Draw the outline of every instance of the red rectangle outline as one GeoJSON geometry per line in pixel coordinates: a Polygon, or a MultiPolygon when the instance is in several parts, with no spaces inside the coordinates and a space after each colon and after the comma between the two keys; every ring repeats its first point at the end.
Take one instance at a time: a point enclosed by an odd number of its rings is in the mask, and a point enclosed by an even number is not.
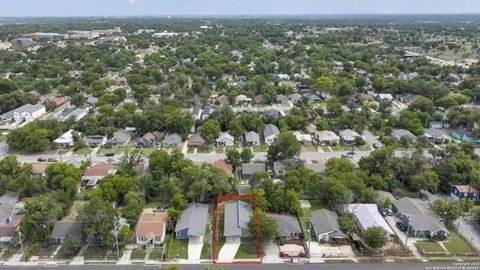
{"type": "Polygon", "coordinates": [[[214,215],[213,242],[212,263],[216,265],[242,264],[262,264],[263,260],[262,242],[261,238],[260,227],[257,205],[257,200],[255,195],[248,194],[236,195],[226,194],[228,195],[217,195],[215,199],[214,215]],[[231,200],[234,199],[251,199],[253,202],[253,212],[255,216],[256,224],[257,244],[257,248],[259,260],[255,261],[227,262],[217,262],[217,244],[218,208],[219,203],[226,200],[231,200]]]}

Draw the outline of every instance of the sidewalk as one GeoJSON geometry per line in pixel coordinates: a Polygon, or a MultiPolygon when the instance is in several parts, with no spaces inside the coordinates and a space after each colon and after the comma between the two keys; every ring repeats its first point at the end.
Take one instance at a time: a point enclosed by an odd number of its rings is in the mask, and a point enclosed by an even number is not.
{"type": "Polygon", "coordinates": [[[127,245],[125,248],[125,249],[122,256],[118,261],[116,264],[119,265],[126,265],[131,264],[130,259],[132,251],[134,247],[133,245],[127,245]]]}

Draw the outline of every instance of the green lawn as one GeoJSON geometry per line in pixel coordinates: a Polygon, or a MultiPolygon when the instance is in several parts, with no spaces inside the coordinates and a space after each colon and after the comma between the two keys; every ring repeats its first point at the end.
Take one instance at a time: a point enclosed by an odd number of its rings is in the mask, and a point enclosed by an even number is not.
{"type": "MultiPolygon", "coordinates": [[[[157,247],[152,249],[149,258],[149,260],[161,260],[161,259],[163,252],[163,247],[159,248],[157,247]]],[[[187,255],[188,253],[188,241],[187,243],[187,255]]]]}
{"type": "Polygon", "coordinates": [[[427,241],[417,241],[415,244],[415,245],[421,252],[425,254],[432,253],[445,253],[445,251],[437,242],[431,241],[425,240],[427,241]]]}
{"type": "Polygon", "coordinates": [[[197,149],[197,153],[208,153],[212,152],[212,148],[207,146],[206,147],[202,147],[197,149]]]}
{"type": "Polygon", "coordinates": [[[363,144],[365,145],[356,146],[357,149],[361,151],[367,151],[371,150],[371,147],[367,144],[363,144]]]}
{"type": "Polygon", "coordinates": [[[204,244],[201,251],[201,257],[199,258],[204,259],[211,259],[211,251],[210,244],[206,243],[204,243],[204,244]]]}
{"type": "Polygon", "coordinates": [[[157,150],[156,149],[155,147],[148,147],[144,148],[134,148],[136,149],[145,156],[148,157],[149,157],[151,153],[152,153],[157,150]]]}
{"type": "Polygon", "coordinates": [[[221,204],[218,208],[218,215],[217,234],[216,249],[216,253],[215,257],[218,258],[219,251],[220,251],[224,244],[226,240],[227,239],[223,236],[224,228],[224,206],[222,205],[221,204]]]}
{"type": "Polygon", "coordinates": [[[192,154],[194,153],[195,149],[196,148],[188,147],[187,149],[187,153],[192,154]]]}
{"type": "Polygon", "coordinates": [[[259,258],[258,255],[258,245],[256,242],[256,240],[252,239],[242,238],[242,242],[246,241],[248,243],[241,243],[241,244],[235,256],[235,259],[255,259],[259,258]]]}
{"type": "Polygon", "coordinates": [[[170,259],[174,259],[178,258],[183,259],[188,259],[188,239],[182,240],[174,238],[176,237],[170,236],[166,236],[165,239],[164,243],[166,244],[168,248],[168,252],[167,257],[170,259]]]}
{"type": "Polygon", "coordinates": [[[126,147],[110,148],[101,147],[98,151],[97,153],[99,154],[114,153],[116,155],[123,153],[125,153],[126,149],[126,147]]]}
{"type": "Polygon", "coordinates": [[[91,188],[86,188],[88,189],[84,189],[79,193],[76,196],[81,199],[86,200],[88,200],[99,190],[91,188]]]}
{"type": "Polygon", "coordinates": [[[331,152],[331,150],[329,146],[327,146],[323,145],[319,147],[325,152],[331,152]]]}
{"type": "Polygon", "coordinates": [[[216,147],[215,150],[216,153],[224,153],[224,148],[222,147],[216,147]]]}
{"type": "Polygon", "coordinates": [[[79,149],[75,151],[74,150],[74,154],[81,154],[86,155],[90,153],[92,149],[88,147],[84,147],[79,149]]]}
{"type": "Polygon", "coordinates": [[[444,245],[449,252],[456,254],[470,254],[474,255],[475,253],[474,251],[468,243],[462,238],[456,234],[455,233],[451,233],[448,239],[448,242],[445,242],[444,245]]]}
{"type": "Polygon", "coordinates": [[[133,249],[131,255],[131,259],[134,260],[144,260],[145,258],[146,253],[146,249],[141,247],[139,248],[133,249]]]}
{"type": "Polygon", "coordinates": [[[268,146],[265,144],[260,144],[262,145],[255,146],[253,147],[253,151],[256,152],[267,152],[268,150],[268,146]]]}
{"type": "Polygon", "coordinates": [[[85,260],[117,260],[117,256],[116,251],[114,248],[101,247],[97,246],[89,246],[84,255],[85,260]]]}
{"type": "Polygon", "coordinates": [[[331,151],[351,151],[352,149],[352,147],[350,146],[346,146],[342,144],[337,144],[339,145],[331,146],[329,147],[333,150],[331,151]]]}

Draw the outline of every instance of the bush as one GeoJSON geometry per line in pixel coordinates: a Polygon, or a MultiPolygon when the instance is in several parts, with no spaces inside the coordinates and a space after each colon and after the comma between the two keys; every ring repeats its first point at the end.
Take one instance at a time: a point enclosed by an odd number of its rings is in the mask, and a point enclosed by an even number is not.
{"type": "Polygon", "coordinates": [[[24,255],[25,261],[29,261],[33,255],[37,252],[40,246],[38,243],[31,244],[33,245],[28,246],[24,253],[24,255]]]}

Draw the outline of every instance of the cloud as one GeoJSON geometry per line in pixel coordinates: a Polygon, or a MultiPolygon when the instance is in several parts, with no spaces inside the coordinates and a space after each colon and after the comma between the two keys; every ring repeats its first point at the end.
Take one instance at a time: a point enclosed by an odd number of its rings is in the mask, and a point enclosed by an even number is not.
{"type": "Polygon", "coordinates": [[[128,0],[126,1],[130,4],[140,4],[144,2],[141,0],[128,0]]]}

